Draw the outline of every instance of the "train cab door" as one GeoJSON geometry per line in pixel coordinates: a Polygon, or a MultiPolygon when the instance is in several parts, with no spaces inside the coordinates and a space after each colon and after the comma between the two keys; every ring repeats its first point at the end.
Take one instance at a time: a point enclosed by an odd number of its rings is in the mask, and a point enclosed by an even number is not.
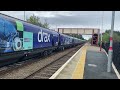
{"type": "Polygon", "coordinates": [[[0,19],[0,39],[3,39],[4,37],[5,28],[4,23],[4,21],[1,17],[0,19]]]}
{"type": "Polygon", "coordinates": [[[6,45],[4,38],[4,21],[1,17],[0,20],[0,53],[3,53],[5,48],[5,43],[6,45]]]}

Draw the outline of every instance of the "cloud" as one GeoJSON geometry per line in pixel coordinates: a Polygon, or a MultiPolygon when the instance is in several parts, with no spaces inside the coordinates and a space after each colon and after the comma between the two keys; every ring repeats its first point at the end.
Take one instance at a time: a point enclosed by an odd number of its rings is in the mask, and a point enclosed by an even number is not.
{"type": "MultiPolygon", "coordinates": [[[[103,11],[26,11],[26,17],[29,18],[30,16],[34,14],[35,15],[39,17],[40,17],[40,18],[43,23],[44,19],[47,19],[47,22],[50,24],[51,28],[62,27],[91,27],[100,28],[101,30],[102,26],[102,15],[103,11]]],[[[103,30],[101,31],[105,31],[106,29],[110,29],[111,27],[111,15],[112,15],[111,11],[104,11],[103,24],[103,30]]],[[[0,13],[2,13],[15,17],[20,19],[24,19],[24,11],[0,11],[0,13]]],[[[115,22],[115,30],[120,30],[120,11],[116,11],[115,22]]]]}

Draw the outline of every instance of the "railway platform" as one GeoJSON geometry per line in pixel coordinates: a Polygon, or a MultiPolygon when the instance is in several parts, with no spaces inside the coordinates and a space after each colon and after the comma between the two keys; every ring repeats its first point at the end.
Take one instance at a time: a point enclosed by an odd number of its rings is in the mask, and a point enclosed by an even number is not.
{"type": "Polygon", "coordinates": [[[103,48],[101,52],[100,49],[100,48],[96,46],[92,46],[88,43],[87,43],[77,51],[65,64],[52,75],[49,79],[119,79],[119,75],[113,63],[112,64],[112,70],[109,74],[107,71],[107,65],[108,59],[107,54],[103,48]]]}

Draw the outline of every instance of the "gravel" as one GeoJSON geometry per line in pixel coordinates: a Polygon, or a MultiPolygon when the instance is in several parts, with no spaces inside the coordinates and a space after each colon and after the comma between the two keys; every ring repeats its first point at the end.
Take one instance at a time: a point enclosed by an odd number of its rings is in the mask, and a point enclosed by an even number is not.
{"type": "MultiPolygon", "coordinates": [[[[60,52],[51,56],[47,57],[43,59],[40,59],[32,63],[27,64],[23,65],[22,65],[18,68],[14,69],[11,71],[9,71],[5,73],[0,73],[0,79],[23,79],[28,76],[34,73],[48,64],[58,59],[63,56],[69,52],[74,50],[75,48],[76,47],[69,49],[68,49],[62,52],[60,52]]],[[[81,46],[76,46],[79,47],[81,46]]]]}

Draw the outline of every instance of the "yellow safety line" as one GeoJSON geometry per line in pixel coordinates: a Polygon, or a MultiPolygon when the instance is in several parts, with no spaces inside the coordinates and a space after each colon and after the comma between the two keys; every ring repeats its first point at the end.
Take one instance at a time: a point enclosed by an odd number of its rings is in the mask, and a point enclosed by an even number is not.
{"type": "Polygon", "coordinates": [[[75,70],[72,76],[72,79],[83,79],[84,69],[85,62],[86,56],[86,52],[87,46],[84,46],[82,50],[82,52],[79,60],[75,70]]]}

